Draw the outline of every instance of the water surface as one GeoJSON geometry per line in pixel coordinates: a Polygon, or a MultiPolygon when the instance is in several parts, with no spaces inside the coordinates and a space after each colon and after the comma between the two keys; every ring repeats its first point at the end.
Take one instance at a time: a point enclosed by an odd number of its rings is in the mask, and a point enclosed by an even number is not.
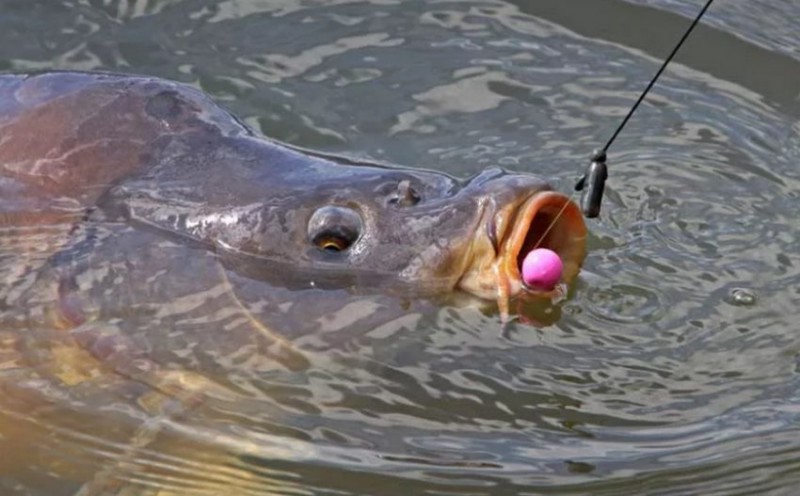
{"type": "MultiPolygon", "coordinates": [[[[409,312],[328,347],[304,370],[218,362],[213,339],[197,344],[179,339],[155,358],[163,367],[189,366],[212,375],[230,369],[224,390],[196,410],[184,409],[186,398],[165,402],[162,416],[146,415],[136,408],[149,393],[123,385],[80,395],[21,369],[9,344],[31,329],[0,328],[0,493],[18,495],[125,494],[249,494],[492,494],[792,494],[800,476],[800,342],[796,324],[800,295],[798,196],[800,189],[800,8],[794,1],[719,1],[609,152],[611,176],[601,219],[590,222],[590,250],[583,274],[566,301],[537,311],[549,325],[533,326],[523,317],[504,327],[494,313],[446,306],[429,315],[409,312]]],[[[99,69],[156,75],[187,82],[203,89],[265,135],[303,147],[469,176],[491,165],[542,174],[563,191],[570,190],[592,150],[604,143],[700,6],[695,0],[450,1],[248,0],[0,0],[0,70],[99,69]]],[[[0,232],[0,280],[6,288],[23,276],[16,261],[21,250],[36,258],[37,239],[0,232]]],[[[357,302],[339,315],[345,323],[349,312],[370,310],[357,302]]],[[[7,307],[6,318],[31,310],[7,307]]]]}

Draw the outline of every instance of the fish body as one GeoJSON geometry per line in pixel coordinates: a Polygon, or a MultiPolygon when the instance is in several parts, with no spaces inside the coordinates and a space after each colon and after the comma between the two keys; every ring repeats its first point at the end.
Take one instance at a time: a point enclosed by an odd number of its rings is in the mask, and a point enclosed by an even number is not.
{"type": "Polygon", "coordinates": [[[491,169],[469,180],[458,180],[441,173],[350,161],[292,148],[257,135],[200,91],[177,83],[153,78],[90,73],[57,72],[34,75],[0,75],[0,226],[34,227],[54,224],[119,225],[162,233],[164,238],[204,247],[240,273],[290,287],[317,286],[375,288],[386,291],[434,294],[460,289],[483,298],[496,299],[500,283],[512,297],[523,290],[519,274],[520,259],[534,244],[554,249],[565,262],[565,280],[573,279],[584,257],[585,228],[577,207],[538,177],[491,169]]]}
{"type": "Polygon", "coordinates": [[[127,494],[128,482],[149,470],[136,459],[152,452],[176,460],[197,460],[199,452],[212,466],[232,466],[231,456],[310,456],[287,440],[281,453],[274,453],[275,439],[259,444],[230,426],[229,411],[241,418],[257,417],[275,408],[273,398],[254,385],[277,369],[297,374],[315,367],[330,370],[329,352],[362,330],[415,325],[420,303],[460,292],[507,306],[509,298],[529,294],[519,276],[523,255],[537,246],[554,250],[564,262],[564,281],[574,278],[583,259],[586,230],[578,208],[539,177],[491,169],[465,181],[441,173],[348,160],[290,147],[258,135],[196,88],[156,78],[95,73],[55,72],[25,75],[0,75],[0,453],[22,446],[48,446],[51,431],[100,444],[95,451],[73,441],[0,458],[0,473],[24,483],[30,465],[76,483],[80,494],[127,494]]]}

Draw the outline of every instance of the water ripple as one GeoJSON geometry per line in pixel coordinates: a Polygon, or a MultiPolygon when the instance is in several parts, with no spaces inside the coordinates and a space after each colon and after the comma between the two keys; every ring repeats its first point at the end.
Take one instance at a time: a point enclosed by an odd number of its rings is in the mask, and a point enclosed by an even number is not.
{"type": "MultiPolygon", "coordinates": [[[[15,494],[106,494],[112,490],[144,494],[220,494],[396,494],[398,486],[410,494],[784,494],[797,483],[800,342],[794,328],[800,296],[797,211],[800,146],[796,107],[772,86],[753,84],[748,71],[779,56],[786,69],[766,76],[788,82],[796,68],[796,8],[788,2],[732,2],[709,13],[706,42],[685,49],[708,54],[746,48],[755,59],[736,62],[728,81],[712,60],[680,59],[672,65],[610,151],[608,188],[602,217],[590,223],[590,252],[581,278],[563,302],[520,304],[518,318],[504,325],[490,309],[391,301],[377,296],[281,292],[221,275],[211,256],[147,238],[100,245],[113,263],[93,267],[91,258],[77,255],[77,287],[92,298],[55,297],[52,271],[39,272],[53,246],[64,243],[66,227],[57,224],[25,233],[14,227],[0,229],[0,280],[14,283],[0,286],[0,450],[20,453],[14,460],[0,459],[0,492],[15,494]],[[53,324],[53,308],[68,316],[95,315],[96,322],[67,333],[53,324]],[[150,261],[181,259],[180,272],[150,261]],[[263,314],[294,327],[258,323],[263,314]]],[[[664,47],[644,33],[636,46],[562,20],[580,14],[602,28],[605,17],[551,2],[342,0],[261,2],[253,0],[65,1],[58,4],[29,0],[0,12],[0,69],[19,71],[49,68],[123,70],[183,80],[207,91],[265,134],[294,144],[469,176],[491,165],[542,174],[563,192],[571,189],[591,150],[603,144],[656,69],[664,47]]],[[[627,14],[635,3],[667,24],[693,12],[697,5],[680,0],[606,1],[609,16],[627,14]]]]}

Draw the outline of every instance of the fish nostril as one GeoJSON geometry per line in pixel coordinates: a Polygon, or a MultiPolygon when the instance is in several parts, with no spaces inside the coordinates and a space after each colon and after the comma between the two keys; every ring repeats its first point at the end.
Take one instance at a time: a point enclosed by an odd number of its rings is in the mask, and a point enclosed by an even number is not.
{"type": "Polygon", "coordinates": [[[415,205],[420,202],[421,198],[420,194],[417,191],[411,184],[410,180],[402,180],[397,185],[396,191],[392,194],[388,200],[389,204],[402,207],[406,207],[415,205]]]}
{"type": "Polygon", "coordinates": [[[416,190],[412,187],[410,181],[405,180],[398,183],[398,192],[403,202],[407,205],[413,205],[417,204],[420,200],[420,196],[416,190]]]}

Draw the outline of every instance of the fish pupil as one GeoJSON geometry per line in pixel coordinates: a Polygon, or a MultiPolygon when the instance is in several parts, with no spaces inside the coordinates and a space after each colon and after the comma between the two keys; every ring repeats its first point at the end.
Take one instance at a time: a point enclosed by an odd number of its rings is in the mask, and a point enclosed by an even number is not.
{"type": "Polygon", "coordinates": [[[333,238],[329,238],[322,241],[318,244],[321,248],[327,251],[338,252],[343,250],[348,246],[345,240],[333,238]]]}

